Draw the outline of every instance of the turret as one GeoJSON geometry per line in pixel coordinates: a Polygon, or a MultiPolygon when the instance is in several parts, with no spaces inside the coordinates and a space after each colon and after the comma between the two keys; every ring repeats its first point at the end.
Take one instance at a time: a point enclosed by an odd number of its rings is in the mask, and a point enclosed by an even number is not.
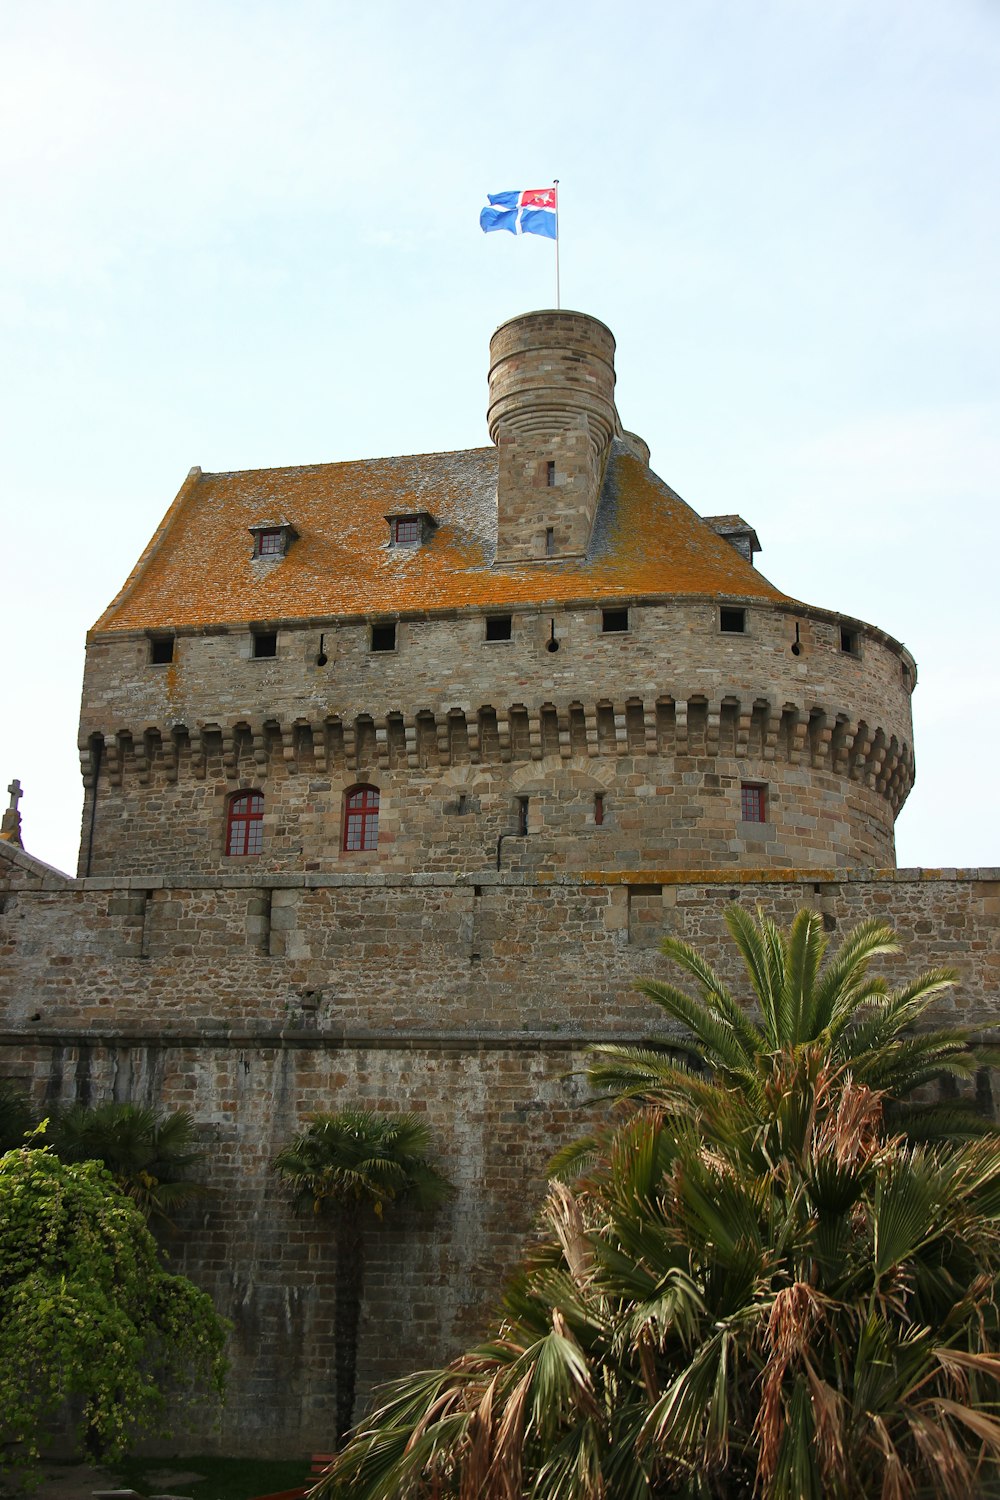
{"type": "Polygon", "coordinates": [[[541,311],[521,315],[502,324],[493,335],[490,347],[488,424],[491,438],[499,449],[497,564],[581,557],[586,552],[597,507],[603,471],[611,439],[623,433],[614,402],[614,339],[608,327],[594,318],[572,311],[541,311]]]}

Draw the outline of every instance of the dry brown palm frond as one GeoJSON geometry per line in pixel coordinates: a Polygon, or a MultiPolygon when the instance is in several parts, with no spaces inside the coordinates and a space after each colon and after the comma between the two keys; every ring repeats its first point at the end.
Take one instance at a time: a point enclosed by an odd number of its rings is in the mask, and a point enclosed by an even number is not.
{"type": "Polygon", "coordinates": [[[937,1398],[931,1403],[937,1411],[962,1423],[979,1438],[995,1457],[1000,1457],[1000,1420],[977,1408],[945,1398],[937,1398]]]}
{"type": "Polygon", "coordinates": [[[593,1271],[593,1256],[582,1212],[577,1198],[565,1184],[557,1180],[550,1185],[545,1213],[559,1241],[571,1275],[575,1283],[582,1288],[589,1284],[593,1271]]]}
{"type": "Polygon", "coordinates": [[[780,1290],[774,1299],[764,1336],[767,1361],[761,1382],[760,1405],[754,1427],[754,1434],[758,1448],[758,1486],[765,1492],[776,1467],[786,1423],[786,1411],[784,1399],[784,1379],[789,1365],[807,1355],[811,1337],[822,1315],[824,1304],[814,1289],[802,1281],[780,1290]]]}
{"type": "Polygon", "coordinates": [[[847,1072],[835,1108],[823,1116],[814,1132],[813,1151],[816,1155],[832,1155],[838,1166],[868,1163],[881,1149],[880,1137],[883,1111],[883,1095],[853,1081],[847,1072]]]}
{"type": "Polygon", "coordinates": [[[810,1360],[806,1357],[804,1365],[811,1395],[815,1427],[814,1444],[821,1471],[831,1490],[835,1481],[845,1476],[846,1460],[844,1421],[846,1405],[843,1396],[821,1377],[810,1360]]]}
{"type": "Polygon", "coordinates": [[[779,1358],[787,1360],[808,1350],[811,1337],[817,1324],[824,1315],[825,1301],[815,1288],[803,1281],[798,1281],[776,1293],[767,1324],[766,1336],[769,1347],[779,1358]]]}
{"type": "Polygon", "coordinates": [[[1000,1354],[989,1351],[976,1353],[950,1348],[939,1348],[933,1350],[934,1355],[946,1370],[977,1371],[987,1374],[1000,1381],[1000,1354]]]}
{"type": "Polygon", "coordinates": [[[914,1493],[913,1479],[896,1446],[892,1441],[887,1424],[881,1416],[872,1415],[871,1423],[875,1436],[875,1444],[883,1456],[884,1464],[881,1500],[912,1500],[914,1493]]]}
{"type": "Polygon", "coordinates": [[[911,1408],[906,1413],[909,1427],[928,1470],[933,1475],[937,1491],[949,1500],[967,1500],[972,1490],[973,1471],[949,1424],[931,1420],[925,1407],[918,1412],[911,1408]]]}
{"type": "Polygon", "coordinates": [[[459,1490],[460,1500],[480,1500],[491,1465],[493,1428],[492,1409],[497,1377],[495,1376],[483,1392],[470,1421],[461,1458],[459,1490]]]}
{"type": "Polygon", "coordinates": [[[532,1380],[533,1372],[530,1368],[520,1379],[506,1401],[496,1435],[490,1493],[500,1500],[521,1500],[523,1489],[523,1444],[526,1406],[532,1380]]]}

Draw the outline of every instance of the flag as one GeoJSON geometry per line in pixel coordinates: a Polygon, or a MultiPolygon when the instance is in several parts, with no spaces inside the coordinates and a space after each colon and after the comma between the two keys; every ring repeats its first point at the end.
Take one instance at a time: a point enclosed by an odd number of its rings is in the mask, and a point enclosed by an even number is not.
{"type": "Polygon", "coordinates": [[[557,239],[557,189],[553,186],[536,190],[515,190],[488,195],[488,205],[481,210],[480,225],[484,232],[504,229],[515,234],[535,234],[557,239]]]}

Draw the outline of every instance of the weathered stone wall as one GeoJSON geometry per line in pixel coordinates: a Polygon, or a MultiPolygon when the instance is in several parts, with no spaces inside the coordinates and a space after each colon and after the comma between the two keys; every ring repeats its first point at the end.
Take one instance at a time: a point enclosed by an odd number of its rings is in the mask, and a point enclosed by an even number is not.
{"type": "Polygon", "coordinates": [[[373,652],[364,620],[325,630],[326,666],[317,667],[319,629],[301,625],[280,629],[276,659],[252,659],[250,631],[178,634],[174,663],[154,667],[142,633],[94,640],[89,644],[81,732],[86,784],[81,873],[224,873],[225,799],[239,788],[265,793],[264,870],[342,868],[340,830],[343,791],[360,780],[376,784],[382,797],[379,850],[367,859],[383,870],[474,870],[495,862],[497,839],[517,829],[517,798],[532,798],[529,843],[506,842],[500,864],[578,868],[642,865],[682,868],[888,865],[893,862],[892,823],[912,781],[910,698],[914,677],[911,658],[880,631],[857,628],[858,654],[842,651],[840,618],[768,605],[746,606],[746,634],[721,633],[717,602],[630,603],[627,631],[605,632],[600,608],[513,614],[511,641],[486,641],[483,614],[400,621],[395,652],[373,652]],[[740,823],[740,780],[767,786],[768,822],[758,830],[740,823]],[[604,795],[604,823],[595,829],[593,798],[604,795]]]}
{"type": "Polygon", "coordinates": [[[657,1031],[657,1014],[632,988],[640,977],[664,971],[656,946],[666,931],[691,940],[735,979],[721,917],[728,899],[761,905],[784,923],[804,903],[821,910],[834,942],[855,921],[874,915],[894,922],[906,951],[886,966],[897,979],[934,964],[958,967],[961,987],[941,1002],[942,1015],[978,1026],[995,1017],[1000,957],[1000,872],[829,873],[481,872],[478,877],[290,874],[263,884],[239,877],[178,881],[150,877],[67,882],[34,874],[24,857],[0,864],[11,872],[0,887],[0,1074],[29,1081],[40,1103],[125,1098],[194,1112],[205,1144],[213,1194],[186,1217],[171,1248],[174,1264],[207,1288],[235,1324],[231,1396],[221,1433],[198,1435],[196,1445],[279,1453],[327,1446],[333,1410],[331,1243],[321,1223],[295,1216],[268,1168],[273,1152],[314,1111],[354,1105],[425,1112],[457,1197],[430,1221],[409,1210],[375,1230],[362,1344],[362,1385],[447,1357],[478,1332],[503,1273],[520,1250],[539,1199],[544,1162],[561,1142],[586,1127],[585,1086],[571,1074],[589,1040],[642,1038],[657,1031]]]}

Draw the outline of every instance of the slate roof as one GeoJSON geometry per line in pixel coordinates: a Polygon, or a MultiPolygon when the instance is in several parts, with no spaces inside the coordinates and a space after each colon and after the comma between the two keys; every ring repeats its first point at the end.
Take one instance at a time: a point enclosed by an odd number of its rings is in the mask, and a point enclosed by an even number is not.
{"type": "Polygon", "coordinates": [[[97,622],[93,633],[197,627],[275,620],[443,611],[471,607],[505,608],[623,600],[639,596],[703,596],[781,601],[784,596],[617,439],[612,443],[588,557],[541,564],[495,566],[497,457],[495,448],[298,467],[211,474],[193,470],[121,592],[97,622]],[[249,527],[278,520],[290,522],[300,535],[283,559],[253,559],[249,527]],[[438,525],[420,548],[388,547],[387,514],[428,511],[438,525]]]}

